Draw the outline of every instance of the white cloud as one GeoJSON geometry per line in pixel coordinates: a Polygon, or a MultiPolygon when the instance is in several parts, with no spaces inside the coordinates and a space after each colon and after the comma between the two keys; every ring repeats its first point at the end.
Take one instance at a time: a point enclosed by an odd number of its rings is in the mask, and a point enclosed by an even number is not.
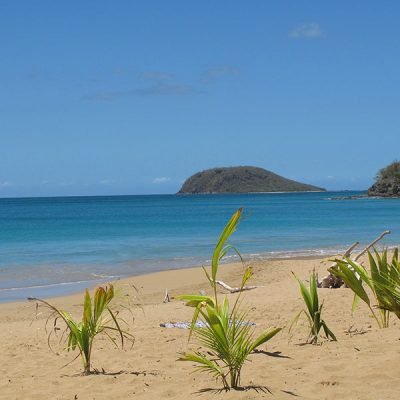
{"type": "Polygon", "coordinates": [[[288,34],[289,38],[296,39],[304,38],[307,39],[314,39],[319,38],[323,36],[323,33],[321,29],[319,24],[315,23],[305,23],[301,25],[300,25],[293,30],[288,34]]]}
{"type": "Polygon", "coordinates": [[[7,187],[11,185],[9,181],[2,181],[4,182],[0,182],[0,188],[7,187]]]}
{"type": "Polygon", "coordinates": [[[171,179],[168,177],[157,177],[153,179],[152,183],[155,184],[162,184],[170,181],[171,179]]]}

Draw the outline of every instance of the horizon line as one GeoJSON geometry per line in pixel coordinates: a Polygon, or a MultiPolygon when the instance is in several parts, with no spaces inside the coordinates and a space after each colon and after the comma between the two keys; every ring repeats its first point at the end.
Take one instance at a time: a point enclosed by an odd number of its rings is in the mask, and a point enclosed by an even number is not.
{"type": "Polygon", "coordinates": [[[348,189],[328,190],[323,191],[289,191],[267,192],[252,192],[240,193],[236,192],[228,193],[157,193],[127,194],[115,194],[93,195],[48,195],[44,196],[40,195],[4,196],[0,196],[0,200],[27,199],[39,199],[62,198],[77,198],[112,197],[122,197],[145,196],[173,196],[186,197],[190,196],[221,195],[247,195],[278,194],[285,194],[314,193],[328,193],[351,192],[365,192],[369,189],[348,189]]]}

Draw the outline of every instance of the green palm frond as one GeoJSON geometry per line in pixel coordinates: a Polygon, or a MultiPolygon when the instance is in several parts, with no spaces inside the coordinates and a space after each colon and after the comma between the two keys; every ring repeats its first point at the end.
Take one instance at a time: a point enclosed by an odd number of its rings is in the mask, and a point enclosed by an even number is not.
{"type": "Polygon", "coordinates": [[[235,231],[237,227],[240,220],[243,209],[241,208],[234,213],[229,221],[226,225],[218,240],[217,244],[213,253],[212,262],[212,271],[211,275],[212,281],[215,285],[219,262],[226,253],[229,247],[225,247],[226,243],[229,238],[235,231]]]}
{"type": "Polygon", "coordinates": [[[64,321],[68,332],[67,339],[67,351],[74,351],[77,347],[82,358],[84,369],[84,374],[90,374],[91,370],[91,358],[93,342],[97,335],[103,332],[116,345],[116,340],[108,331],[118,333],[123,348],[125,339],[133,340],[133,335],[121,329],[117,314],[112,311],[109,305],[114,297],[114,289],[111,284],[109,287],[98,287],[95,292],[93,302],[91,298],[88,289],[86,289],[84,299],[82,321],[76,321],[68,312],[61,310],[47,302],[40,299],[31,299],[41,303],[49,308],[64,321]],[[109,317],[104,314],[107,310],[109,317]]]}
{"type": "Polygon", "coordinates": [[[188,357],[184,357],[179,360],[191,361],[195,363],[201,363],[204,369],[204,364],[213,369],[216,378],[221,378],[225,386],[235,388],[239,387],[241,370],[251,352],[269,340],[281,330],[280,328],[272,329],[263,333],[254,340],[254,327],[250,325],[244,313],[230,313],[228,300],[225,298],[224,302],[218,310],[208,305],[203,308],[200,313],[205,324],[202,328],[194,327],[194,332],[200,344],[207,349],[206,353],[199,352],[195,355],[202,358],[200,362],[198,358],[188,357]],[[219,373],[216,373],[215,365],[217,365],[219,373]],[[228,382],[227,377],[231,380],[228,382]]]}
{"type": "Polygon", "coordinates": [[[196,364],[195,371],[198,371],[210,373],[216,380],[221,379],[226,384],[226,380],[225,375],[223,371],[220,366],[216,362],[209,359],[201,353],[197,352],[198,353],[186,353],[177,360],[180,361],[188,361],[192,362],[196,364]]]}
{"type": "Polygon", "coordinates": [[[389,262],[386,248],[380,255],[375,249],[373,253],[368,251],[369,273],[364,267],[350,259],[339,260],[335,260],[337,267],[328,269],[331,273],[341,278],[345,283],[355,294],[355,300],[353,303],[353,310],[358,297],[366,303],[380,328],[385,328],[389,326],[390,313],[394,313],[400,319],[400,303],[399,299],[400,287],[400,265],[397,247],[394,251],[391,261],[389,262]],[[368,286],[374,302],[374,306],[380,310],[378,314],[374,311],[372,302],[363,285],[368,286]]]}
{"type": "Polygon", "coordinates": [[[301,295],[307,308],[300,311],[296,316],[290,325],[289,332],[291,334],[299,319],[302,314],[306,316],[309,323],[310,330],[309,332],[308,343],[314,344],[318,344],[321,328],[322,328],[327,339],[335,341],[337,340],[335,336],[321,317],[323,305],[319,303],[317,287],[317,278],[314,270],[310,277],[309,284],[309,288],[292,272],[299,285],[301,295]]]}
{"type": "Polygon", "coordinates": [[[208,304],[214,306],[215,306],[215,302],[213,298],[209,296],[199,295],[179,295],[175,297],[179,300],[182,300],[186,302],[186,305],[192,307],[196,308],[200,303],[208,304]]]}
{"type": "MultiPolygon", "coordinates": [[[[219,305],[216,288],[216,283],[219,263],[229,250],[233,250],[243,263],[241,255],[236,248],[226,242],[236,229],[243,209],[239,209],[231,218],[219,238],[212,257],[211,275],[203,268],[207,279],[214,292],[214,297],[195,295],[187,295],[177,296],[178,299],[185,301],[187,305],[195,308],[192,319],[189,341],[193,333],[201,345],[207,350],[203,351],[189,352],[180,357],[179,361],[189,361],[195,364],[195,370],[209,373],[215,378],[221,380],[226,389],[239,387],[240,383],[241,370],[250,353],[276,335],[282,329],[278,328],[264,332],[254,340],[254,327],[248,322],[246,313],[242,313],[239,309],[240,291],[232,309],[229,304],[228,298],[225,296],[221,304],[219,305]],[[196,323],[200,318],[203,327],[197,327],[196,323]]],[[[246,267],[242,276],[241,287],[243,288],[252,275],[252,268],[246,267]]]]}

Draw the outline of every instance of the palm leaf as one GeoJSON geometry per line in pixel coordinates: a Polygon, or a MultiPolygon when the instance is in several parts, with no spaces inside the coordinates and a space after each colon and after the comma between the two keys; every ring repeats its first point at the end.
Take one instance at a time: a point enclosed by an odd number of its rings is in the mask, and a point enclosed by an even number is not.
{"type": "Polygon", "coordinates": [[[215,306],[215,302],[213,298],[209,296],[201,295],[179,295],[175,297],[178,299],[186,302],[186,306],[194,307],[198,307],[198,305],[203,303],[208,304],[212,306],[215,306]]]}
{"type": "Polygon", "coordinates": [[[354,269],[350,268],[352,267],[354,268],[355,263],[351,262],[347,260],[334,260],[337,264],[337,268],[329,268],[328,271],[342,279],[349,288],[360,298],[366,303],[370,306],[370,300],[362,284],[363,283],[362,279],[359,279],[355,273],[354,269]]]}
{"type": "MultiPolygon", "coordinates": [[[[226,242],[235,230],[241,217],[242,209],[239,209],[231,218],[220,235],[212,256],[211,274],[203,267],[206,276],[214,292],[214,297],[195,295],[185,295],[177,296],[178,299],[185,301],[187,305],[195,308],[193,314],[189,338],[194,334],[201,346],[206,349],[206,352],[189,352],[180,357],[179,361],[190,361],[196,364],[196,370],[210,373],[216,378],[221,379],[225,388],[239,388],[241,370],[251,351],[267,341],[277,334],[280,328],[264,332],[254,341],[252,337],[254,329],[245,320],[246,314],[239,311],[240,301],[240,291],[231,310],[227,296],[219,305],[216,287],[216,280],[219,262],[229,250],[235,251],[243,263],[243,259],[237,249],[226,242]],[[196,323],[199,319],[204,323],[204,327],[197,327],[196,323]]],[[[252,276],[252,269],[249,267],[244,270],[241,283],[242,288],[252,276]]]]}
{"type": "Polygon", "coordinates": [[[318,343],[320,330],[323,328],[327,339],[337,340],[333,334],[328,328],[324,321],[321,318],[323,304],[319,304],[319,301],[317,287],[317,280],[315,271],[313,271],[309,280],[309,288],[307,288],[303,282],[292,272],[299,285],[300,292],[306,305],[306,309],[301,310],[296,316],[292,322],[289,329],[289,334],[291,334],[293,327],[296,326],[301,314],[304,313],[308,320],[310,329],[307,342],[314,344],[318,343]]]}
{"type": "Polygon", "coordinates": [[[215,362],[210,360],[206,357],[204,356],[200,353],[187,353],[178,359],[178,361],[190,361],[201,365],[196,368],[198,369],[202,369],[212,374],[216,377],[220,376],[224,376],[224,374],[222,370],[219,365],[215,362]]]}
{"type": "Polygon", "coordinates": [[[215,283],[217,274],[218,266],[224,246],[229,237],[234,233],[239,222],[242,212],[242,208],[239,208],[233,215],[225,227],[223,231],[220,236],[214,251],[212,259],[212,266],[211,277],[213,282],[215,283]]]}
{"type": "Polygon", "coordinates": [[[331,338],[333,341],[337,341],[337,340],[334,334],[333,333],[328,327],[324,321],[322,321],[322,325],[326,336],[327,338],[331,338]]]}
{"type": "Polygon", "coordinates": [[[309,315],[313,315],[314,311],[313,301],[311,295],[309,291],[301,280],[292,272],[293,275],[297,281],[299,285],[301,294],[308,310],[309,314],[309,315]]]}
{"type": "Polygon", "coordinates": [[[251,347],[250,351],[253,351],[263,344],[270,340],[273,337],[283,329],[281,328],[275,328],[264,332],[251,343],[251,347]]]}
{"type": "Polygon", "coordinates": [[[88,289],[86,289],[84,299],[84,305],[83,320],[85,325],[89,324],[92,319],[92,311],[91,300],[90,295],[88,289]]]}
{"type": "Polygon", "coordinates": [[[338,260],[338,267],[329,271],[342,278],[347,285],[353,292],[367,304],[371,311],[379,326],[384,328],[389,326],[389,321],[390,313],[394,313],[400,319],[400,304],[397,300],[397,296],[400,286],[400,272],[398,260],[398,250],[397,247],[394,251],[391,262],[389,262],[386,248],[380,255],[374,248],[374,255],[368,251],[369,269],[370,273],[360,265],[350,259],[338,260]],[[371,305],[371,301],[363,287],[363,283],[369,286],[373,294],[376,306],[380,309],[379,318],[375,313],[371,305]]]}
{"type": "MultiPolygon", "coordinates": [[[[60,309],[41,299],[32,299],[42,303],[49,308],[59,317],[63,320],[66,325],[68,332],[67,339],[67,351],[78,349],[82,357],[84,368],[84,374],[90,373],[91,357],[94,339],[100,333],[104,332],[109,339],[115,344],[115,339],[105,331],[110,330],[118,332],[121,342],[123,348],[125,338],[132,340],[133,336],[127,332],[122,330],[117,317],[117,313],[114,313],[108,306],[114,297],[114,292],[113,287],[111,284],[109,288],[97,288],[92,302],[88,289],[85,290],[83,309],[82,321],[75,321],[69,313],[60,309]],[[105,318],[103,314],[106,307],[111,318],[105,318]],[[107,325],[111,320],[114,324],[114,326],[107,325]]],[[[47,339],[50,340],[50,334],[47,339]]]]}

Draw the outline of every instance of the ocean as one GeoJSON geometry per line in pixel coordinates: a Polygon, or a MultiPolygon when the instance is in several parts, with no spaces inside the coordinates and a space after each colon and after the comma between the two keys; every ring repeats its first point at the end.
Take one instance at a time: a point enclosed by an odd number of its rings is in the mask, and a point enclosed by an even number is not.
{"type": "MultiPolygon", "coordinates": [[[[44,297],[68,294],[103,281],[150,272],[208,264],[216,241],[227,220],[240,207],[244,207],[244,216],[231,241],[247,259],[327,255],[342,251],[356,241],[366,245],[387,228],[393,232],[383,240],[384,245],[391,246],[400,244],[400,199],[346,198],[361,192],[323,192],[317,193],[276,193],[178,196],[174,195],[34,198],[0,199],[0,302],[22,300],[29,296],[44,297]]],[[[235,261],[233,254],[227,261],[235,261]]]]}

